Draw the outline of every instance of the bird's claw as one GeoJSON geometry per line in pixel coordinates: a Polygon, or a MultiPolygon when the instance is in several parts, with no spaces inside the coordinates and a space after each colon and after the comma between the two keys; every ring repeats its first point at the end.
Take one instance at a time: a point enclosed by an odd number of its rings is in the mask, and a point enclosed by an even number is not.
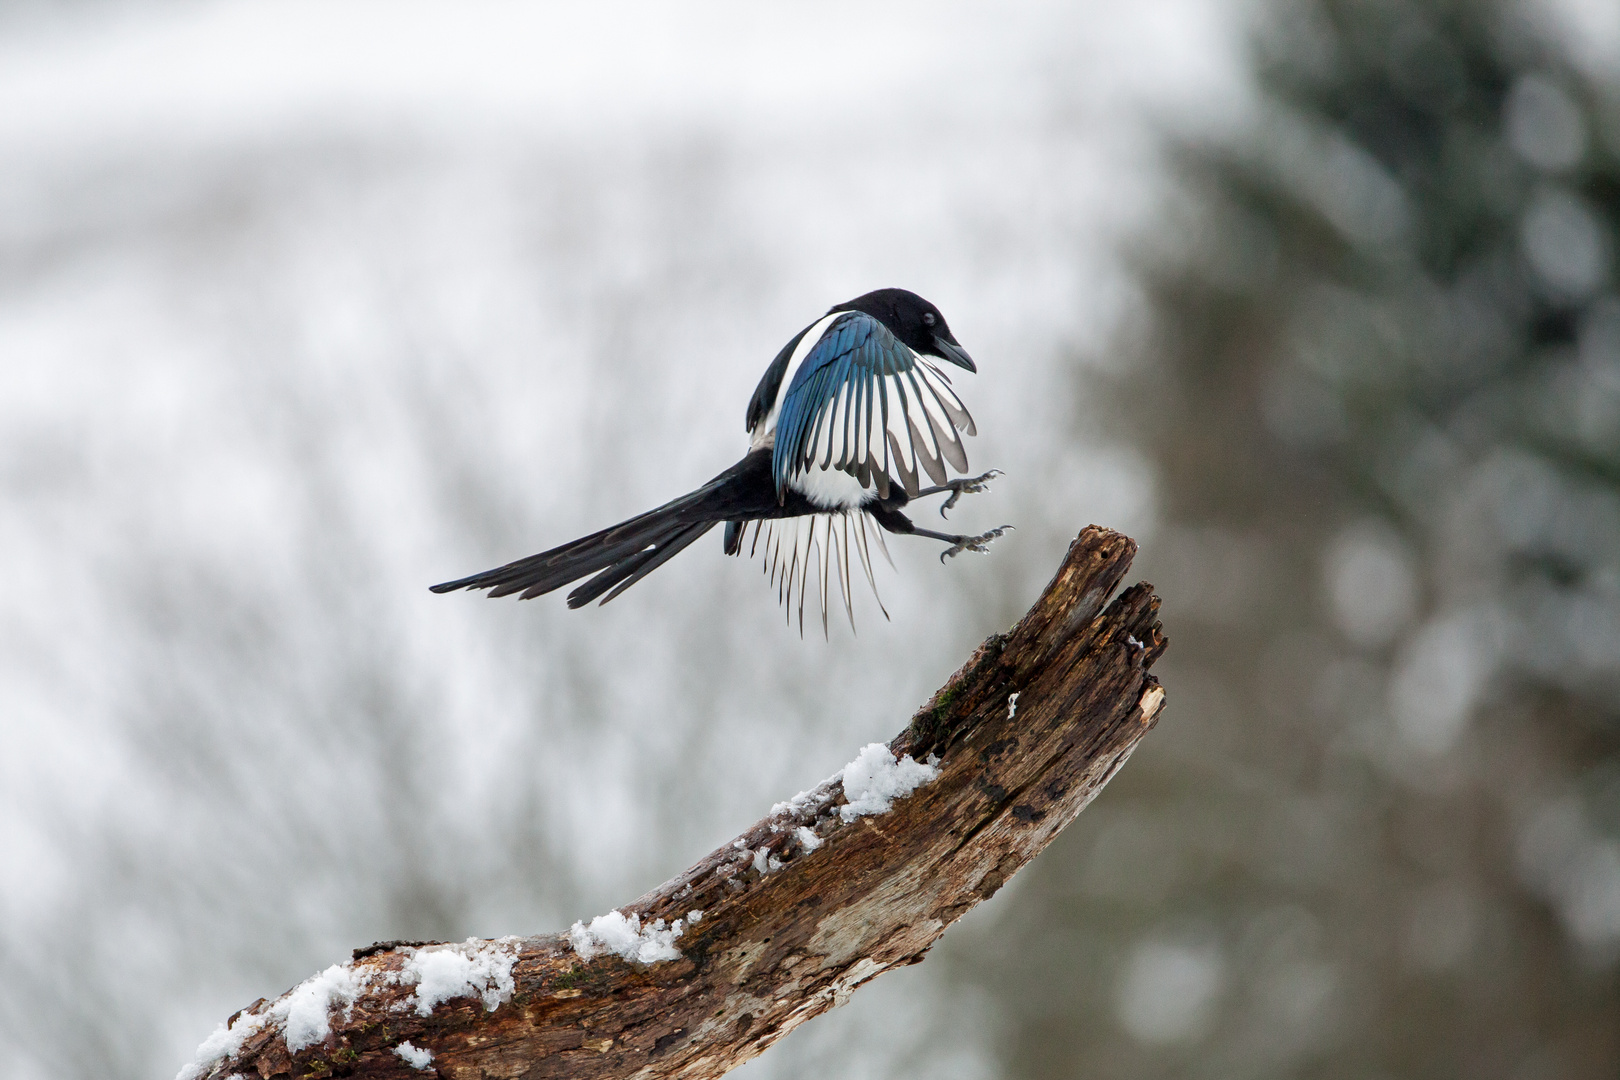
{"type": "Polygon", "coordinates": [[[952,508],[963,494],[988,492],[990,481],[1003,474],[1001,470],[993,469],[977,477],[959,479],[947,482],[944,486],[952,491],[940,508],[941,518],[947,518],[946,511],[952,508]]]}
{"type": "Polygon", "coordinates": [[[1015,527],[1008,525],[1004,525],[975,536],[963,536],[958,539],[940,555],[942,564],[947,557],[953,557],[965,551],[988,553],[989,543],[1015,527]]]}

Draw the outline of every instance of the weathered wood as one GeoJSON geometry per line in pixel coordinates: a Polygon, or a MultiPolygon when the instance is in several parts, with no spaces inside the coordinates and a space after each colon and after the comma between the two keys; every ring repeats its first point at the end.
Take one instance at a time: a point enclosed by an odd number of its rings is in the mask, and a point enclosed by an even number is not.
{"type": "Polygon", "coordinates": [[[357,951],[352,963],[273,1002],[257,1001],[213,1041],[236,1052],[183,1070],[182,1076],[361,1077],[717,1077],[764,1050],[798,1024],[846,1000],[857,986],[888,968],[920,962],[947,925],[996,891],[1073,819],[1126,759],[1163,709],[1164,693],[1147,669],[1165,649],[1149,585],[1127,588],[1103,611],[1136,551],[1126,536],[1090,526],[1072,545],[1055,579],[1011,632],[988,639],[889,745],[894,754],[938,760],[938,776],[882,813],[845,822],[843,784],[838,776],[775,812],[679,876],[619,910],[649,923],[682,921],[678,958],[641,965],[610,954],[584,960],[563,934],[436,947],[392,942],[357,951]],[[430,987],[457,986],[423,973],[436,962],[473,972],[460,995],[437,1003],[430,987]],[[413,1048],[433,1055],[420,1072],[406,1061],[413,1048]]]}

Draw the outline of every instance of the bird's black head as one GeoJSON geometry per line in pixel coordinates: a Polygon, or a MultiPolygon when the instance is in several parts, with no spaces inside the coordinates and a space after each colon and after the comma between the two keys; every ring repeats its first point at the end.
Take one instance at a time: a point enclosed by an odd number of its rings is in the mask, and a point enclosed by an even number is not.
{"type": "Polygon", "coordinates": [[[888,288],[874,291],[832,308],[829,313],[841,311],[858,311],[874,317],[885,325],[896,338],[917,353],[937,357],[973,372],[977,369],[971,358],[955,339],[938,309],[922,297],[904,289],[888,288]]]}

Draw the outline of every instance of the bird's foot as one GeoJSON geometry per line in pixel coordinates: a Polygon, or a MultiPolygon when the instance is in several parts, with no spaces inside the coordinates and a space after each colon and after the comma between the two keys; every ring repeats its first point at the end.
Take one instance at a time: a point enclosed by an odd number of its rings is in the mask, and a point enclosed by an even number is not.
{"type": "Polygon", "coordinates": [[[952,545],[942,552],[940,557],[942,564],[947,557],[953,557],[965,551],[988,553],[990,542],[999,537],[1005,532],[1014,529],[1009,525],[1004,525],[975,536],[965,536],[957,537],[952,545]]]}
{"type": "Polygon", "coordinates": [[[990,481],[1004,474],[999,470],[993,469],[977,477],[957,479],[938,486],[939,491],[949,490],[951,494],[940,507],[941,518],[947,518],[946,511],[953,507],[963,494],[988,492],[990,481]]]}

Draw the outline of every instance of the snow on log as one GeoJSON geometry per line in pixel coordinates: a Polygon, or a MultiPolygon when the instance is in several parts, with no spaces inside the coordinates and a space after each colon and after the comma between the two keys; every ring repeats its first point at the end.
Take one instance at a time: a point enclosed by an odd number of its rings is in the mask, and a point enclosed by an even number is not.
{"type": "Polygon", "coordinates": [[[845,1002],[857,987],[886,969],[920,962],[947,926],[994,893],[1067,825],[1120,767],[1163,709],[1164,692],[1148,669],[1165,647],[1150,586],[1132,585],[1106,606],[1137,551],[1129,537],[1094,526],[1082,531],[1040,599],[1009,633],[988,639],[886,747],[874,743],[822,785],[775,806],[770,815],[690,869],[632,903],[559,934],[449,943],[379,943],[305,981],[274,1001],[262,1000],[236,1014],[204,1043],[178,1080],[254,1077],[538,1078],[717,1077],[761,1052],[802,1022],[845,1002]]]}

